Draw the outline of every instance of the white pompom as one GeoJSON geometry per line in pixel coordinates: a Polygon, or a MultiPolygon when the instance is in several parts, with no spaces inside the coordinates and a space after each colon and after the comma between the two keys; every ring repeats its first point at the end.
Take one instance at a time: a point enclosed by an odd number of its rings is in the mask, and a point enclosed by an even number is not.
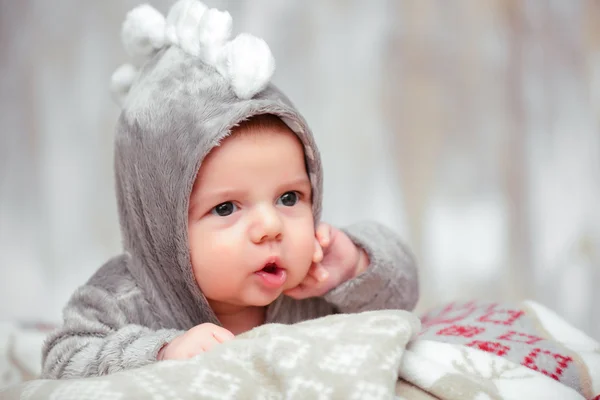
{"type": "Polygon", "coordinates": [[[171,8],[167,16],[166,31],[167,40],[171,43],[177,45],[191,55],[198,56],[200,52],[200,44],[198,34],[200,21],[207,8],[203,3],[197,0],[180,0],[171,8]]]}
{"type": "Polygon", "coordinates": [[[237,96],[242,99],[249,99],[266,87],[270,80],[275,70],[275,61],[268,46],[265,41],[248,34],[239,34],[233,41],[227,43],[224,47],[218,67],[218,70],[230,80],[233,89],[237,96]]]}
{"type": "Polygon", "coordinates": [[[200,55],[203,61],[211,65],[215,65],[218,61],[224,45],[230,37],[231,33],[232,17],[227,11],[223,12],[213,9],[206,11],[200,23],[199,29],[200,55]]]}
{"type": "Polygon", "coordinates": [[[222,11],[212,8],[205,12],[202,18],[199,29],[199,35],[200,43],[207,46],[222,45],[228,40],[231,34],[232,26],[232,18],[228,11],[222,11]]]}
{"type": "Polygon", "coordinates": [[[121,66],[112,74],[110,84],[110,89],[116,102],[121,105],[123,104],[132,85],[138,74],[137,69],[133,65],[129,64],[125,64],[121,66]]]}
{"type": "Polygon", "coordinates": [[[185,11],[188,7],[191,2],[196,0],[179,0],[171,6],[167,14],[166,19],[166,25],[165,32],[166,40],[171,44],[177,46],[179,45],[177,34],[177,26],[180,17],[185,11]]]}
{"type": "Polygon", "coordinates": [[[164,16],[150,5],[144,4],[135,8],[128,13],[122,27],[121,36],[124,47],[128,54],[135,58],[147,57],[156,50],[164,46],[165,42],[165,28],[166,22],[164,16]]]}
{"type": "Polygon", "coordinates": [[[264,89],[268,84],[274,72],[275,62],[268,45],[264,41],[249,34],[241,34],[231,41],[228,41],[232,31],[232,18],[228,12],[215,9],[208,9],[200,0],[179,0],[171,8],[166,18],[149,5],[141,5],[130,11],[127,16],[122,28],[122,41],[127,52],[132,56],[134,65],[128,64],[121,67],[113,75],[111,81],[111,90],[120,103],[124,101],[138,73],[136,69],[157,50],[167,45],[174,45],[179,47],[185,52],[200,59],[207,64],[215,67],[229,82],[234,92],[239,98],[248,99],[264,89]]]}

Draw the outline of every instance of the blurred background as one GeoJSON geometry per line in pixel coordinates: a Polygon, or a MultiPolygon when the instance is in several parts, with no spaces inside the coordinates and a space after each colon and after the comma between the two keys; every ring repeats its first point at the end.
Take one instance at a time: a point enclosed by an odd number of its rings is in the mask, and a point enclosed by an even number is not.
{"type": "MultiPolygon", "coordinates": [[[[324,159],[325,181],[324,219],[340,227],[364,219],[378,220],[403,234],[420,263],[422,295],[418,311],[444,302],[463,299],[519,300],[529,298],[548,306],[591,335],[600,340],[600,2],[591,0],[519,1],[515,0],[459,1],[434,0],[206,1],[207,5],[231,11],[235,33],[248,32],[267,40],[277,61],[274,81],[290,96],[312,126],[324,159]]],[[[113,130],[119,111],[107,90],[111,73],[127,59],[120,41],[120,26],[127,12],[140,2],[131,0],[93,2],[32,0],[0,2],[0,320],[57,322],[68,298],[105,260],[121,251],[113,184],[112,158],[113,130]]],[[[171,0],[149,2],[166,15],[171,0]]]]}

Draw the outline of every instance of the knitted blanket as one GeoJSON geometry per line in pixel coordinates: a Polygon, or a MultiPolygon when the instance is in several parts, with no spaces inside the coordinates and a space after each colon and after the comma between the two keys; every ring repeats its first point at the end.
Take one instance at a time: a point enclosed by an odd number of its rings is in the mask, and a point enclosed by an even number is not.
{"type": "Polygon", "coordinates": [[[420,321],[413,313],[388,310],[330,316],[293,325],[268,324],[252,330],[193,359],[185,361],[163,361],[137,369],[101,377],[61,381],[37,380],[7,388],[0,395],[1,399],[74,399],[83,400],[140,398],[173,399],[402,399],[420,400],[441,399],[455,400],[510,399],[600,399],[600,345],[536,303],[526,302],[517,307],[472,302],[449,305],[431,312],[420,321]]]}

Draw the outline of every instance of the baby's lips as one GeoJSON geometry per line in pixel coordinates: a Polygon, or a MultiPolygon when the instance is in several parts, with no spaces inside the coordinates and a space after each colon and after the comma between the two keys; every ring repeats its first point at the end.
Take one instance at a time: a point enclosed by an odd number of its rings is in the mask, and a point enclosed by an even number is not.
{"type": "Polygon", "coordinates": [[[256,270],[258,271],[262,270],[268,266],[273,265],[281,269],[285,269],[279,256],[270,256],[272,257],[268,257],[260,269],[256,270]]]}

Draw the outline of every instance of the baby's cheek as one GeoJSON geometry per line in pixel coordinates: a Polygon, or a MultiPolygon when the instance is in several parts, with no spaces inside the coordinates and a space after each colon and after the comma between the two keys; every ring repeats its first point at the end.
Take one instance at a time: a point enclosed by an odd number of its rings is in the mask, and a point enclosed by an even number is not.
{"type": "Polygon", "coordinates": [[[303,263],[306,269],[310,268],[311,265],[316,253],[320,251],[320,247],[316,239],[314,229],[311,227],[310,229],[306,229],[302,235],[297,239],[296,243],[298,243],[298,257],[303,259],[303,263]]]}
{"type": "MultiPolygon", "coordinates": [[[[195,270],[204,270],[209,269],[209,266],[217,264],[230,254],[228,252],[232,246],[230,242],[221,237],[220,233],[204,230],[199,230],[195,232],[190,232],[189,241],[191,260],[195,270]]],[[[205,273],[210,271],[204,271],[205,273]]]]}
{"type": "Polygon", "coordinates": [[[224,276],[232,276],[232,265],[237,265],[235,258],[231,251],[231,244],[216,240],[205,240],[198,252],[198,256],[193,261],[194,276],[198,285],[205,295],[209,298],[218,300],[221,295],[228,292],[228,287],[232,280],[223,279],[224,276]]]}
{"type": "Polygon", "coordinates": [[[216,235],[202,242],[201,257],[206,265],[227,265],[227,261],[234,257],[236,253],[235,251],[236,245],[235,241],[216,235]]]}
{"type": "Polygon", "coordinates": [[[230,251],[241,248],[239,247],[243,240],[243,237],[239,230],[233,229],[229,229],[216,232],[212,234],[207,242],[211,248],[216,249],[220,251],[230,251]]]}

